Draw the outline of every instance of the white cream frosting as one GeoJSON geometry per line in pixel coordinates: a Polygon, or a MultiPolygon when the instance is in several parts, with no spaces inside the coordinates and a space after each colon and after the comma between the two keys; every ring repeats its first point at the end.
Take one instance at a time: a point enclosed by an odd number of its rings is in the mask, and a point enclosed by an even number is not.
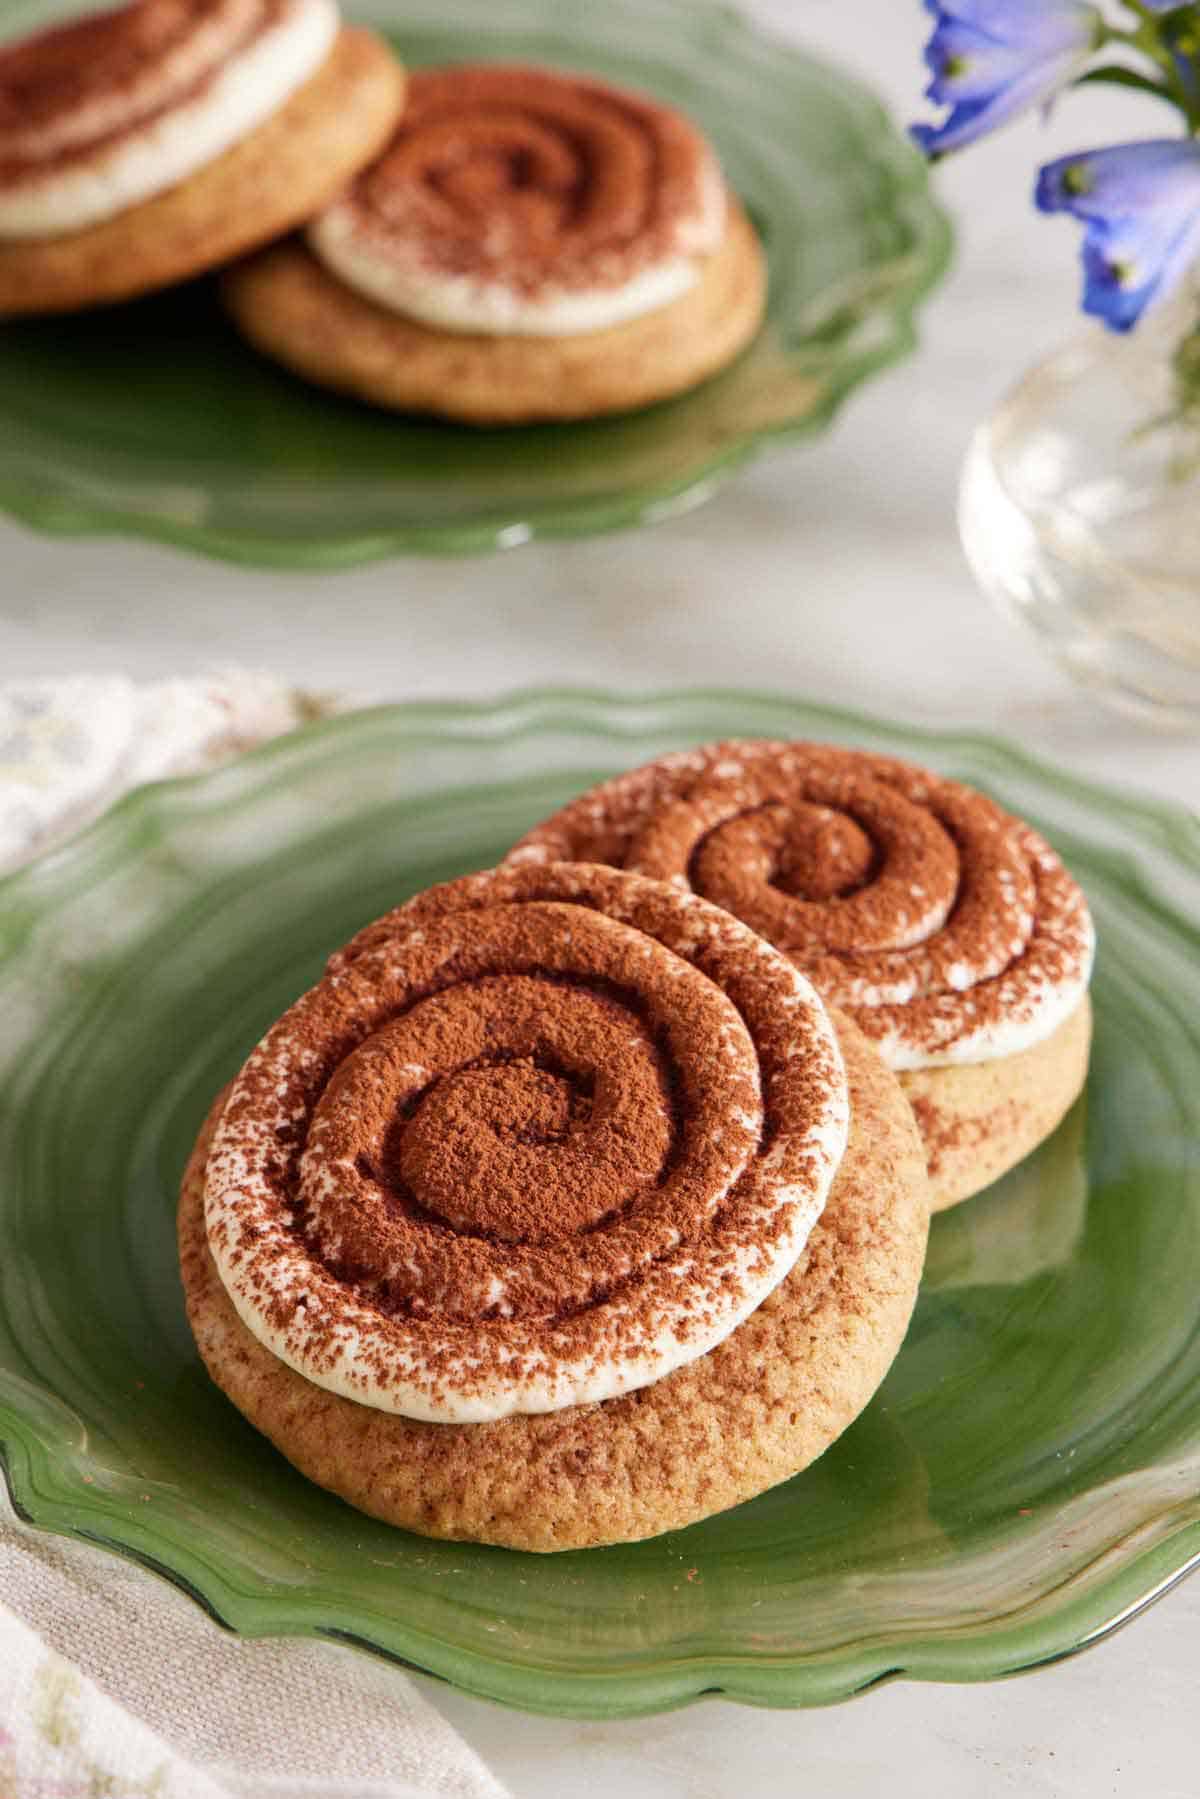
{"type": "Polygon", "coordinates": [[[933,1049],[911,1035],[901,1023],[871,1037],[875,1048],[889,1066],[896,1071],[968,1065],[998,1061],[1045,1043],[1076,1012],[1088,991],[1094,959],[1095,937],[1089,918],[1087,944],[1082,960],[1068,973],[1052,979],[1027,975],[1018,962],[1011,972],[989,983],[988,1011],[994,1000],[1013,1009],[1006,1015],[985,1017],[972,1027],[971,1020],[977,1006],[968,988],[960,997],[953,1040],[933,1049]]]}
{"type": "Polygon", "coordinates": [[[176,185],[243,139],[279,108],[314,73],[328,55],[341,25],[336,0],[289,0],[280,17],[250,39],[193,95],[127,132],[40,170],[33,161],[26,171],[0,187],[0,239],[54,238],[96,225],[176,185]]]}
{"type": "MultiPolygon", "coordinates": [[[[1095,927],[1083,893],[1068,875],[1054,850],[1030,827],[1012,820],[1013,839],[1026,859],[1035,881],[1036,899],[1031,914],[1016,913],[1013,931],[999,963],[974,961],[966,949],[941,988],[927,987],[918,964],[911,973],[883,984],[855,979],[849,964],[844,987],[829,997],[849,1010],[888,1066],[898,1071],[989,1063],[1024,1052],[1048,1040],[1081,1005],[1091,982],[1096,946],[1095,927]]],[[[909,951],[917,959],[926,940],[936,940],[942,924],[927,924],[909,951]]]]}
{"type": "Polygon", "coordinates": [[[446,273],[398,257],[363,230],[354,205],[346,201],[336,203],[307,228],[308,244],[325,266],[349,287],[388,311],[451,333],[556,337],[582,334],[616,326],[665,307],[691,290],[701,278],[702,263],[693,256],[674,255],[641,269],[620,285],[577,288],[547,288],[533,296],[505,283],[446,273]]]}

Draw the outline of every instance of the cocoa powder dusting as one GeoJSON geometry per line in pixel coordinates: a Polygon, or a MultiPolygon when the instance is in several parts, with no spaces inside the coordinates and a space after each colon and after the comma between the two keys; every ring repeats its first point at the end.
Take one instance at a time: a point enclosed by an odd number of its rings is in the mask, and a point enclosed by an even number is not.
{"type": "Polygon", "coordinates": [[[821,745],[764,741],[724,743],[667,757],[586,793],[522,840],[508,858],[516,866],[563,859],[606,860],[699,893],[751,925],[804,969],[827,999],[843,1008],[899,1067],[954,1059],[1024,1026],[1048,1035],[1060,1016],[1047,1001],[1059,989],[1083,990],[1090,967],[1094,933],[1082,893],[1051,848],[1029,828],[973,789],[891,758],[821,745]]]}
{"type": "Polygon", "coordinates": [[[440,274],[502,284],[527,297],[554,289],[619,287],[638,271],[665,256],[715,251],[724,229],[723,185],[714,155],[696,127],[666,105],[585,77],[518,65],[460,65],[411,75],[404,115],[389,150],[359,178],[348,196],[359,230],[380,252],[440,274]]]}
{"type": "Polygon", "coordinates": [[[132,4],[57,26],[0,50],[0,187],[86,161],[137,131],[144,131],[168,112],[199,97],[231,59],[285,17],[294,0],[134,0],[132,4]]]}
{"type": "Polygon", "coordinates": [[[331,962],[326,978],[283,1017],[235,1082],[209,1163],[209,1242],[235,1299],[309,1378],[355,1383],[364,1398],[415,1382],[429,1406],[447,1409],[502,1382],[555,1381],[566,1366],[578,1381],[626,1365],[630,1381],[670,1343],[672,1366],[711,1345],[792,1265],[833,1175],[845,1129],[844,1077],[829,1024],[785,962],[732,920],[661,885],[604,869],[502,870],[437,889],[369,928],[331,962]],[[344,1371],[351,1336],[354,1372],[344,1371]]]}

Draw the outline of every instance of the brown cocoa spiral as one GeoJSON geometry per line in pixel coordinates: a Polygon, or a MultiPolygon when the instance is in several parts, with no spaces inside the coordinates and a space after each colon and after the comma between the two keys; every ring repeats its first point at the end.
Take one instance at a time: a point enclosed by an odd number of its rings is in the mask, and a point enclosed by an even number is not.
{"type": "Polygon", "coordinates": [[[58,167],[138,128],[198,90],[232,57],[281,14],[287,0],[134,0],[132,4],[59,26],[0,50],[0,181],[27,175],[32,169],[58,167]]]}
{"type": "Polygon", "coordinates": [[[558,1408],[644,1385],[723,1338],[793,1266],[837,1168],[847,1127],[844,1080],[831,1024],[811,988],[787,961],[713,906],[635,875],[581,867],[497,871],[436,889],[359,935],[269,1033],[234,1083],[209,1161],[205,1201],[209,1240],[221,1277],[246,1323],[277,1355],[314,1381],[384,1409],[455,1421],[558,1408]]]}
{"type": "Polygon", "coordinates": [[[509,856],[514,865],[573,859],[624,865],[702,895],[751,926],[802,967],[829,1001],[847,1010],[895,1068],[986,1059],[1042,1041],[1080,1000],[1090,971],[1094,935],[1083,895],[1045,840],[978,791],[891,758],[821,745],[751,742],[722,744],[662,759],[592,790],[530,833],[509,856]]]}
{"type": "Polygon", "coordinates": [[[648,98],[585,77],[523,66],[467,65],[412,74],[406,110],[390,148],[353,186],[342,207],[353,213],[357,237],[400,265],[537,297],[544,289],[617,288],[650,264],[670,256],[708,252],[719,242],[724,202],[719,168],[701,133],[677,112],[648,98]]]}

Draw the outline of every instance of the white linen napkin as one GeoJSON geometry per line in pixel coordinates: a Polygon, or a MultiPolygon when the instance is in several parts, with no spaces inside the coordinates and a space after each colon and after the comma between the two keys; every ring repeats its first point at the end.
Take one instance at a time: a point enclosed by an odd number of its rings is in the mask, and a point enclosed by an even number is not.
{"type": "Polygon", "coordinates": [[[0,874],[97,816],[133,785],[158,778],[196,772],[337,707],[334,699],[293,690],[272,677],[239,670],[201,678],[139,685],[122,676],[80,676],[0,685],[0,874]]]}
{"type": "Polygon", "coordinates": [[[227,1635],[189,1598],[129,1562],[22,1526],[0,1498],[0,1794],[17,1799],[102,1795],[109,1799],[505,1799],[505,1790],[401,1671],[348,1647],[302,1640],[243,1641],[227,1635]]]}
{"type": "MultiPolygon", "coordinates": [[[[0,1799],[101,1795],[116,1799],[503,1799],[506,1791],[400,1670],[346,1647],[303,1640],[242,1641],[224,1634],[190,1599],[129,1562],[28,1528],[17,1520],[0,1490],[0,1799]]],[[[238,673],[142,686],[117,676],[0,685],[0,872],[11,868],[97,814],[136,782],[202,769],[337,705],[296,692],[267,677],[238,673]]]]}

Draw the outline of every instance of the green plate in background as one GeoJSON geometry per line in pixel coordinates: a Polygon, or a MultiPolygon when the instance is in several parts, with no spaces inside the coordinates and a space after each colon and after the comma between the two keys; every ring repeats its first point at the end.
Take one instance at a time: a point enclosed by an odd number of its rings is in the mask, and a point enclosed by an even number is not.
{"type": "Polygon", "coordinates": [[[817,431],[856,384],[912,347],[914,310],[947,262],[949,229],[929,196],[924,165],[863,88],[793,47],[760,35],[716,0],[608,0],[587,7],[554,0],[366,0],[351,11],[386,28],[411,65],[469,58],[517,58],[573,66],[646,88],[688,109],[711,134],[766,243],[770,261],[769,320],[740,363],[692,395],[636,415],[586,424],[491,432],[396,418],[311,389],[259,358],[238,340],[204,284],[99,316],[0,325],[0,508],[54,533],[127,532],[254,565],[329,569],[406,551],[473,551],[645,522],[706,498],[721,477],[770,440],[817,431]]]}
{"type": "Polygon", "coordinates": [[[778,699],[716,693],[631,701],[549,692],[490,706],[409,707],[359,714],[281,741],[214,776],[140,790],[78,841],[0,886],[0,1444],[15,1504],[38,1525],[119,1550],[170,1577],[233,1629],[249,1634],[320,1634],[367,1645],[485,1695],[532,1709],[587,1717],[653,1712],[713,1691],[771,1706],[841,1699],[889,1675],[966,1681],[1024,1668],[1083,1646],[1140,1608],[1200,1556],[1200,828],[1193,819],[1063,777],[988,739],[926,735],[778,699]],[[295,1474],[207,1381],[185,1323],[174,1248],[174,1193],[193,1136],[212,1096],[274,1017],[358,925],[427,883],[496,860],[517,834],[588,782],[673,747],[738,733],[821,736],[907,754],[981,785],[1046,829],[1085,883],[1100,925],[1095,1059],[1085,1098],[1037,1155],[977,1200],[935,1221],[926,1280],[908,1340],[874,1403],[814,1468],[767,1495],[707,1523],[640,1545],[546,1557],[426,1541],[366,1519],[295,1474]]]}

